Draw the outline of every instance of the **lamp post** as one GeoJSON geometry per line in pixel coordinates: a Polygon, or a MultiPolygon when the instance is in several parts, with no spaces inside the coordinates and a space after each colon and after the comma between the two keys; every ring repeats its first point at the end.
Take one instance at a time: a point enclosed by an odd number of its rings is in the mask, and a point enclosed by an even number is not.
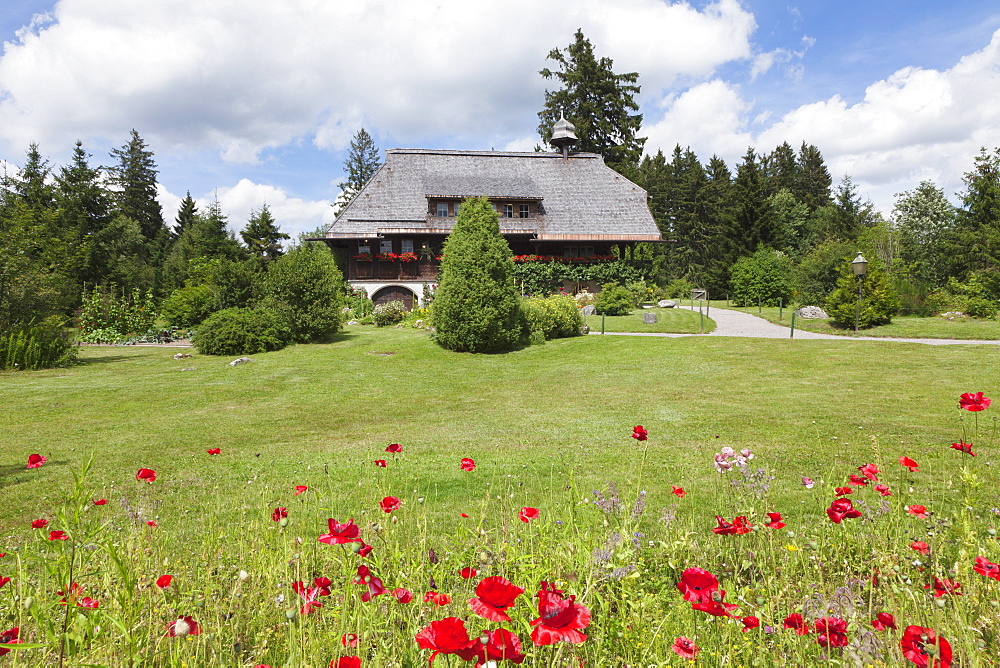
{"type": "Polygon", "coordinates": [[[852,268],[858,280],[858,299],[856,309],[855,326],[854,330],[856,335],[859,330],[859,324],[860,312],[862,301],[862,289],[863,277],[866,276],[868,263],[859,250],[858,256],[852,262],[852,268]]]}

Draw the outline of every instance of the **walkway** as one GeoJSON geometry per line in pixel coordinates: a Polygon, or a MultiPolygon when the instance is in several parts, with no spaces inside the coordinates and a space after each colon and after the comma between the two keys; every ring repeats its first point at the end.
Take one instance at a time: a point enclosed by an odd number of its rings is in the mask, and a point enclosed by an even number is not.
{"type": "MultiPolygon", "coordinates": [[[[762,318],[740,311],[716,308],[711,308],[707,314],[716,324],[716,330],[706,335],[695,334],[616,333],[607,333],[617,335],[674,337],[689,336],[710,336],[764,338],[790,338],[790,328],[772,323],[762,318]]],[[[796,329],[794,333],[794,339],[831,339],[853,341],[889,341],[915,343],[931,345],[978,344],[987,345],[1000,345],[1000,340],[971,340],[883,337],[860,337],[842,336],[807,331],[796,329]]],[[[696,311],[698,307],[680,306],[678,307],[696,311]]]]}

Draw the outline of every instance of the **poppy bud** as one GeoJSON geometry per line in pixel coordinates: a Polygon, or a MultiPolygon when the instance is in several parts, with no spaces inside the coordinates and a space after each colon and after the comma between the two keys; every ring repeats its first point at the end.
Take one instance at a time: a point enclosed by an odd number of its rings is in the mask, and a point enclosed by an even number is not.
{"type": "Polygon", "coordinates": [[[763,597],[756,597],[755,601],[756,605],[761,606],[762,606],[766,603],[766,599],[763,597]]]}
{"type": "Polygon", "coordinates": [[[355,541],[350,543],[349,542],[350,548],[355,554],[359,553],[362,548],[363,550],[363,543],[355,541]]]}
{"type": "Polygon", "coordinates": [[[934,600],[935,604],[940,608],[944,608],[946,604],[946,601],[942,598],[938,598],[934,600]]]}
{"type": "Polygon", "coordinates": [[[26,610],[30,610],[32,606],[34,601],[33,597],[28,597],[24,598],[23,605],[26,610]]]}
{"type": "Polygon", "coordinates": [[[987,534],[991,536],[995,536],[997,535],[997,531],[995,529],[991,528],[989,529],[987,529],[987,534]]]}
{"type": "Polygon", "coordinates": [[[196,607],[203,608],[205,607],[205,604],[204,600],[199,600],[195,602],[196,607]]]}
{"type": "Polygon", "coordinates": [[[279,526],[283,527],[287,527],[288,525],[288,518],[284,517],[279,520],[279,526]]]}
{"type": "Polygon", "coordinates": [[[296,611],[292,610],[286,610],[285,615],[287,620],[293,620],[295,619],[297,615],[296,611]]]}

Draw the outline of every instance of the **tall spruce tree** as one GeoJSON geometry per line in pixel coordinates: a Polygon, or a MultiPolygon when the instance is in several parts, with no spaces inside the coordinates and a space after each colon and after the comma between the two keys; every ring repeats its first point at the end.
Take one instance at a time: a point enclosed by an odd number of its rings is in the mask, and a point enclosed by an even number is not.
{"type": "Polygon", "coordinates": [[[117,160],[117,164],[109,169],[110,180],[115,189],[115,201],[117,212],[138,222],[142,233],[148,241],[154,241],[166,231],[161,207],[157,199],[157,170],[153,155],[137,132],[133,128],[129,142],[122,146],[111,150],[111,155],[117,160]]]}
{"type": "Polygon", "coordinates": [[[278,259],[284,252],[280,241],[290,239],[290,236],[280,231],[266,203],[259,210],[253,212],[245,228],[241,230],[240,234],[249,251],[266,265],[278,259]]]}
{"type": "Polygon", "coordinates": [[[463,204],[453,230],[444,243],[439,282],[434,301],[434,319],[437,343],[447,349],[460,352],[493,353],[509,351],[516,347],[523,338],[523,317],[518,293],[514,281],[514,267],[508,242],[500,235],[498,213],[485,197],[467,199],[463,204]]]}
{"type": "Polygon", "coordinates": [[[53,208],[55,201],[55,190],[53,186],[48,180],[51,170],[48,160],[42,157],[37,143],[32,142],[26,153],[27,158],[23,167],[19,169],[15,177],[4,176],[3,181],[4,188],[11,192],[14,197],[27,207],[35,211],[39,211],[53,208]]]}
{"type": "Polygon", "coordinates": [[[735,221],[742,247],[737,256],[751,255],[761,245],[770,246],[773,242],[773,233],[767,213],[767,180],[758,157],[752,146],[744,156],[742,162],[738,165],[733,187],[735,221]]]}
{"type": "Polygon", "coordinates": [[[768,183],[768,195],[773,195],[784,189],[794,193],[798,174],[798,168],[795,151],[790,144],[784,142],[763,159],[763,167],[768,183]]]}
{"type": "Polygon", "coordinates": [[[575,41],[564,50],[554,49],[546,56],[558,65],[557,70],[543,69],[539,72],[546,80],[555,79],[563,86],[557,91],[546,91],[544,108],[538,114],[540,121],[537,131],[545,144],[551,139],[552,127],[562,114],[575,125],[578,142],[575,150],[600,153],[610,167],[620,172],[633,170],[639,163],[646,138],[637,136],[643,120],[633,96],[639,95],[638,72],[614,74],[612,59],[605,57],[597,59],[591,43],[579,29],[575,34],[575,41]]]}
{"type": "Polygon", "coordinates": [[[183,236],[184,231],[195,223],[198,213],[196,202],[191,196],[190,191],[187,191],[185,198],[180,203],[177,214],[175,218],[175,224],[172,233],[175,240],[183,236]]]}
{"type": "Polygon", "coordinates": [[[991,152],[983,148],[975,159],[973,169],[964,175],[965,191],[961,194],[962,207],[958,213],[958,222],[953,249],[958,260],[955,272],[965,278],[972,272],[1000,268],[1000,147],[991,152]]]}
{"type": "Polygon", "coordinates": [[[97,249],[97,237],[112,221],[110,197],[102,182],[101,168],[88,165],[90,156],[84,149],[81,141],[76,141],[70,164],[61,168],[56,178],[56,200],[61,222],[70,236],[74,255],[72,263],[75,279],[80,286],[93,286],[104,283],[111,268],[105,264],[107,258],[97,249]]]}
{"type": "Polygon", "coordinates": [[[348,205],[377,171],[381,165],[379,150],[375,145],[373,139],[365,129],[361,128],[355,135],[351,141],[349,155],[343,166],[348,179],[337,185],[342,191],[335,205],[338,212],[348,205]]]}
{"type": "Polygon", "coordinates": [[[832,179],[819,149],[803,142],[799,150],[796,160],[797,165],[795,183],[792,191],[798,201],[809,207],[810,212],[832,203],[831,193],[832,179]]]}
{"type": "Polygon", "coordinates": [[[729,267],[745,249],[736,227],[733,180],[732,174],[722,157],[713,155],[708,164],[706,171],[708,182],[704,190],[704,199],[708,220],[711,222],[713,233],[706,241],[706,257],[703,284],[709,290],[711,295],[723,295],[728,288],[729,276],[729,267]]]}

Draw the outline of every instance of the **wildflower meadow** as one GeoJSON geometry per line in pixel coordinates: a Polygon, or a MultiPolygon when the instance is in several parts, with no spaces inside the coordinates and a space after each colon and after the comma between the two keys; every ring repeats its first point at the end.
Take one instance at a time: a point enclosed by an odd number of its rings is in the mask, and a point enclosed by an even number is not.
{"type": "MultiPolygon", "coordinates": [[[[952,426],[952,438],[918,447],[867,436],[855,461],[819,456],[783,462],[774,449],[710,436],[681,469],[653,466],[658,452],[673,446],[671,434],[648,423],[621,422],[605,444],[627,460],[633,474],[593,484],[576,467],[529,469],[530,449],[511,457],[470,446],[467,451],[435,448],[400,437],[355,448],[356,467],[333,475],[319,463],[255,481],[233,458],[254,456],[227,443],[108,473],[96,448],[89,448],[40,510],[7,531],[0,566],[0,665],[233,666],[683,666],[993,666],[1000,651],[1000,509],[991,470],[996,427],[989,395],[969,387],[950,401],[921,407],[952,426]],[[216,482],[193,493],[185,466],[216,482]],[[212,514],[213,497],[230,510],[212,514]],[[416,484],[431,470],[434,485],[416,484]]],[[[62,464],[43,452],[16,453],[22,485],[62,464]]]]}

